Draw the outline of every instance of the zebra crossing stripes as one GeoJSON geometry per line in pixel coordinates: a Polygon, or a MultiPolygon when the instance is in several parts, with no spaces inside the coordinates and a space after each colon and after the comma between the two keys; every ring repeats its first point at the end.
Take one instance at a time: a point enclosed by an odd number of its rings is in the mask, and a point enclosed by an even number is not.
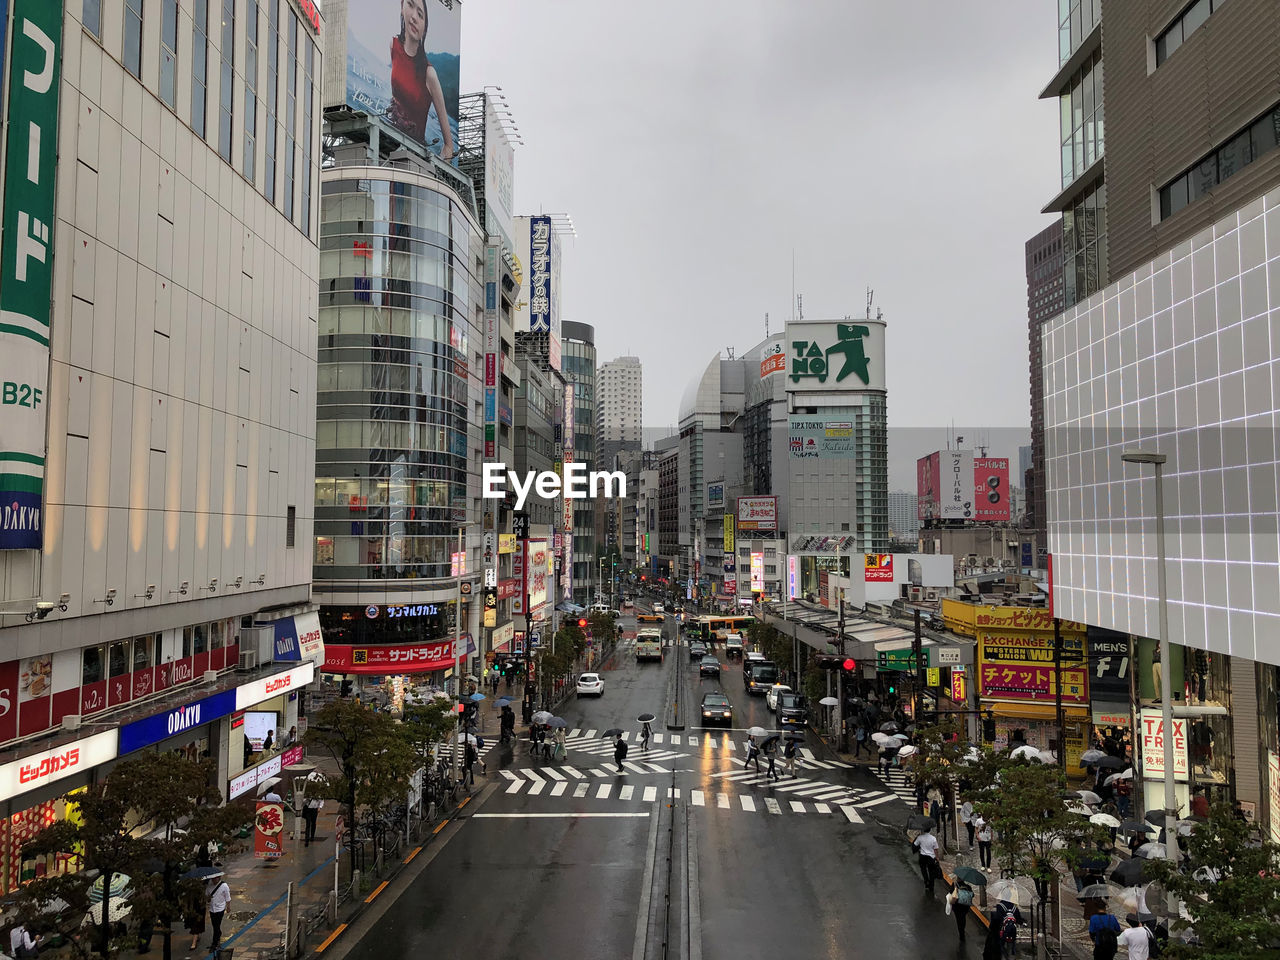
{"type": "Polygon", "coordinates": [[[905,773],[898,768],[890,768],[888,774],[883,773],[877,766],[875,771],[876,777],[898,797],[910,804],[914,804],[916,797],[914,788],[908,781],[905,773]]]}
{"type": "Polygon", "coordinates": [[[841,809],[847,819],[850,823],[863,824],[864,822],[862,818],[854,808],[846,805],[841,807],[841,809]]]}
{"type": "Polygon", "coordinates": [[[754,812],[756,808],[754,800],[752,797],[745,795],[741,795],[739,799],[743,810],[747,812],[754,812]]]}
{"type": "Polygon", "coordinates": [[[771,797],[765,797],[764,801],[766,809],[770,814],[781,814],[781,809],[777,800],[771,797]]]}
{"type": "Polygon", "coordinates": [[[557,797],[562,795],[566,790],[568,786],[568,781],[560,781],[554,784],[549,795],[557,797]]]}
{"type": "Polygon", "coordinates": [[[590,786],[585,781],[577,784],[573,794],[574,798],[580,798],[585,797],[590,786]]]}
{"type": "Polygon", "coordinates": [[[538,780],[530,784],[530,785],[527,795],[539,795],[547,785],[547,781],[542,780],[538,780]]]}
{"type": "Polygon", "coordinates": [[[632,785],[625,785],[621,787],[619,794],[619,799],[623,801],[628,801],[632,799],[635,787],[632,785]]]}
{"type": "Polygon", "coordinates": [[[643,802],[652,802],[656,801],[657,791],[657,787],[648,786],[644,788],[643,797],[643,802]]]}

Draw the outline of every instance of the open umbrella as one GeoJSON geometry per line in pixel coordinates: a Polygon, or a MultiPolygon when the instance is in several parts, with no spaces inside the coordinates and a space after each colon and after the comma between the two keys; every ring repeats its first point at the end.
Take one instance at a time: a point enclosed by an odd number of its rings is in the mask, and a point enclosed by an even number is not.
{"type": "Polygon", "coordinates": [[[890,721],[883,724],[879,728],[881,732],[890,733],[895,733],[900,729],[899,725],[894,721],[890,721]]]}
{"type": "Polygon", "coordinates": [[[1051,750],[1038,750],[1034,758],[1043,764],[1053,764],[1057,762],[1057,757],[1055,752],[1051,750]]]}
{"type": "Polygon", "coordinates": [[[1119,893],[1121,888],[1112,883],[1099,883],[1088,885],[1082,888],[1076,896],[1080,899],[1089,899],[1094,898],[1107,899],[1119,893]]]}
{"type": "MultiPolygon", "coordinates": [[[[131,883],[131,876],[120,873],[113,873],[109,893],[113,898],[123,896],[131,883]]],[[[89,891],[89,898],[91,902],[100,902],[103,897],[103,877],[99,876],[92,884],[89,891]]]]}
{"type": "Polygon", "coordinates": [[[1082,871],[1093,873],[1103,873],[1110,864],[1110,857],[1105,854],[1081,852],[1075,861],[1076,866],[1082,871]]]}
{"type": "Polygon", "coordinates": [[[614,727],[604,731],[600,736],[610,738],[621,736],[624,732],[619,728],[614,727]]]}
{"type": "Polygon", "coordinates": [[[1135,856],[1146,859],[1167,859],[1167,849],[1166,844],[1151,842],[1140,845],[1135,853],[1135,856]]]}
{"type": "Polygon", "coordinates": [[[469,733],[460,733],[455,736],[458,743],[469,743],[474,745],[478,742],[475,736],[469,733]]]}
{"type": "Polygon", "coordinates": [[[1018,905],[1020,892],[1017,882],[1011,879],[999,879],[989,884],[987,888],[988,898],[998,901],[1006,901],[1018,905]]]}
{"type": "Polygon", "coordinates": [[[1093,811],[1082,804],[1076,803],[1066,803],[1066,812],[1091,818],[1093,811]]]}
{"type": "Polygon", "coordinates": [[[1119,770],[1126,767],[1126,763],[1119,758],[1111,756],[1105,756],[1094,764],[1101,769],[1110,769],[1119,770]]]}
{"type": "Polygon", "coordinates": [[[872,733],[872,741],[881,746],[888,746],[897,742],[890,735],[880,732],[872,733]]]}
{"type": "Polygon", "coordinates": [[[481,693],[477,692],[470,695],[469,699],[473,702],[477,702],[477,703],[486,699],[486,696],[481,693]]]}
{"type": "Polygon", "coordinates": [[[1010,756],[1015,759],[1034,759],[1038,758],[1039,752],[1038,748],[1025,744],[1012,750],[1010,756]]]}
{"type": "Polygon", "coordinates": [[[182,874],[180,879],[190,879],[207,880],[225,875],[223,869],[212,867],[196,867],[182,874]]]}
{"type": "Polygon", "coordinates": [[[1091,805],[1096,805],[1101,804],[1102,798],[1097,793],[1086,790],[1079,790],[1074,792],[1084,804],[1091,805]]]}
{"type": "Polygon", "coordinates": [[[905,744],[910,738],[906,733],[898,733],[890,735],[890,740],[899,745],[905,744]]]}
{"type": "Polygon", "coordinates": [[[1112,829],[1118,829],[1121,825],[1121,821],[1117,818],[1109,814],[1103,813],[1098,813],[1090,816],[1090,822],[1097,825],[1112,829]]]}
{"type": "Polygon", "coordinates": [[[748,732],[750,737],[764,737],[768,735],[768,731],[759,726],[752,726],[748,732]]]}
{"type": "Polygon", "coordinates": [[[1187,820],[1177,820],[1177,831],[1179,836],[1190,836],[1191,834],[1198,825],[1198,821],[1187,819],[1187,820]]]}
{"type": "Polygon", "coordinates": [[[973,867],[961,865],[955,868],[954,876],[959,880],[975,886],[985,886],[988,882],[985,874],[973,867]]]}
{"type": "Polygon", "coordinates": [[[463,678],[465,682],[478,682],[478,678],[472,674],[468,673],[463,678]]]}
{"type": "Polygon", "coordinates": [[[836,706],[840,703],[836,697],[824,697],[819,700],[820,705],[829,707],[836,706]]]}
{"type": "Polygon", "coordinates": [[[548,722],[554,716],[548,711],[542,710],[533,713],[531,719],[534,724],[542,725],[548,722]]]}
{"type": "Polygon", "coordinates": [[[930,817],[920,814],[914,814],[907,819],[906,828],[908,830],[931,831],[936,825],[934,820],[930,817]]]}
{"type": "Polygon", "coordinates": [[[1080,756],[1081,766],[1089,765],[1108,756],[1104,751],[1096,749],[1090,749],[1083,752],[1080,756]]]}
{"type": "Polygon", "coordinates": [[[1120,772],[1107,776],[1103,782],[1105,786],[1109,786],[1113,783],[1120,780],[1129,780],[1133,779],[1133,770],[1130,768],[1120,772]]]}
{"type": "Polygon", "coordinates": [[[649,712],[645,712],[637,717],[637,722],[650,722],[655,719],[655,715],[649,712]]]}
{"type": "Polygon", "coordinates": [[[508,696],[504,695],[496,700],[495,703],[497,705],[505,705],[514,702],[515,698],[508,696]]]}
{"type": "Polygon", "coordinates": [[[1114,868],[1111,874],[1111,880],[1127,887],[1136,885],[1143,877],[1145,869],[1145,861],[1141,859],[1124,860],[1114,868]]]}
{"type": "Polygon", "coordinates": [[[916,745],[906,745],[901,747],[898,753],[899,757],[909,757],[915,755],[919,749],[916,745]]]}
{"type": "Polygon", "coordinates": [[[766,746],[772,743],[780,741],[780,734],[775,733],[767,736],[762,742],[761,746],[766,746]]]}
{"type": "Polygon", "coordinates": [[[569,727],[569,723],[563,719],[558,717],[553,717],[546,725],[554,729],[564,729],[569,727]]]}

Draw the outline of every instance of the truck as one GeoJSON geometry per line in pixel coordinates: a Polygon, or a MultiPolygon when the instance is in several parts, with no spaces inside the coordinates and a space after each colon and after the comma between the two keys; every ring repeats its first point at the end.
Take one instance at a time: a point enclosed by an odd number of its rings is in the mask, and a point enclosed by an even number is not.
{"type": "Polygon", "coordinates": [[[662,658],[662,638],[660,630],[650,628],[646,628],[639,631],[635,644],[636,661],[656,660],[660,662],[662,658]]]}

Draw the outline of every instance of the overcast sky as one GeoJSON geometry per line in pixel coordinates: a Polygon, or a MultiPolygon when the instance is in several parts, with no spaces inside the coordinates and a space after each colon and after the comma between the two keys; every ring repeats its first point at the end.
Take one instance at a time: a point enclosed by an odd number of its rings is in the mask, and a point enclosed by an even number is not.
{"type": "MultiPolygon", "coordinates": [[[[1049,0],[869,2],[862,0],[519,0],[464,0],[461,85],[466,92],[491,84],[502,86],[526,145],[516,149],[515,198],[518,213],[567,212],[579,234],[565,243],[562,317],[594,324],[600,361],[631,353],[643,360],[646,426],[675,424],[681,392],[718,349],[747,348],[781,327],[792,311],[792,256],[806,320],[863,315],[868,285],[887,322],[890,428],[936,449],[950,424],[1023,428],[1029,421],[1024,242],[1052,220],[1037,211],[1058,191],[1056,102],[1035,99],[1056,68],[1056,5],[1049,0]]],[[[895,445],[894,460],[902,463],[924,453],[895,445]]],[[[991,452],[1016,458],[1016,448],[991,452]]]]}

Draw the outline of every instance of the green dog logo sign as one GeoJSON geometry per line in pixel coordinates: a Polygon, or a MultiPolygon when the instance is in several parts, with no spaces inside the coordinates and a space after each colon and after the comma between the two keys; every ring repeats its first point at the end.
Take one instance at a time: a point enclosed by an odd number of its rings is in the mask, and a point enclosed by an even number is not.
{"type": "Polygon", "coordinates": [[[801,340],[791,341],[792,353],[789,377],[795,383],[804,378],[813,377],[820,383],[826,383],[833,361],[839,356],[843,362],[833,382],[840,383],[851,374],[856,374],[865,386],[870,384],[869,359],[866,355],[862,340],[871,333],[867,326],[856,324],[836,324],[837,342],[823,349],[817,341],[801,340]]]}

